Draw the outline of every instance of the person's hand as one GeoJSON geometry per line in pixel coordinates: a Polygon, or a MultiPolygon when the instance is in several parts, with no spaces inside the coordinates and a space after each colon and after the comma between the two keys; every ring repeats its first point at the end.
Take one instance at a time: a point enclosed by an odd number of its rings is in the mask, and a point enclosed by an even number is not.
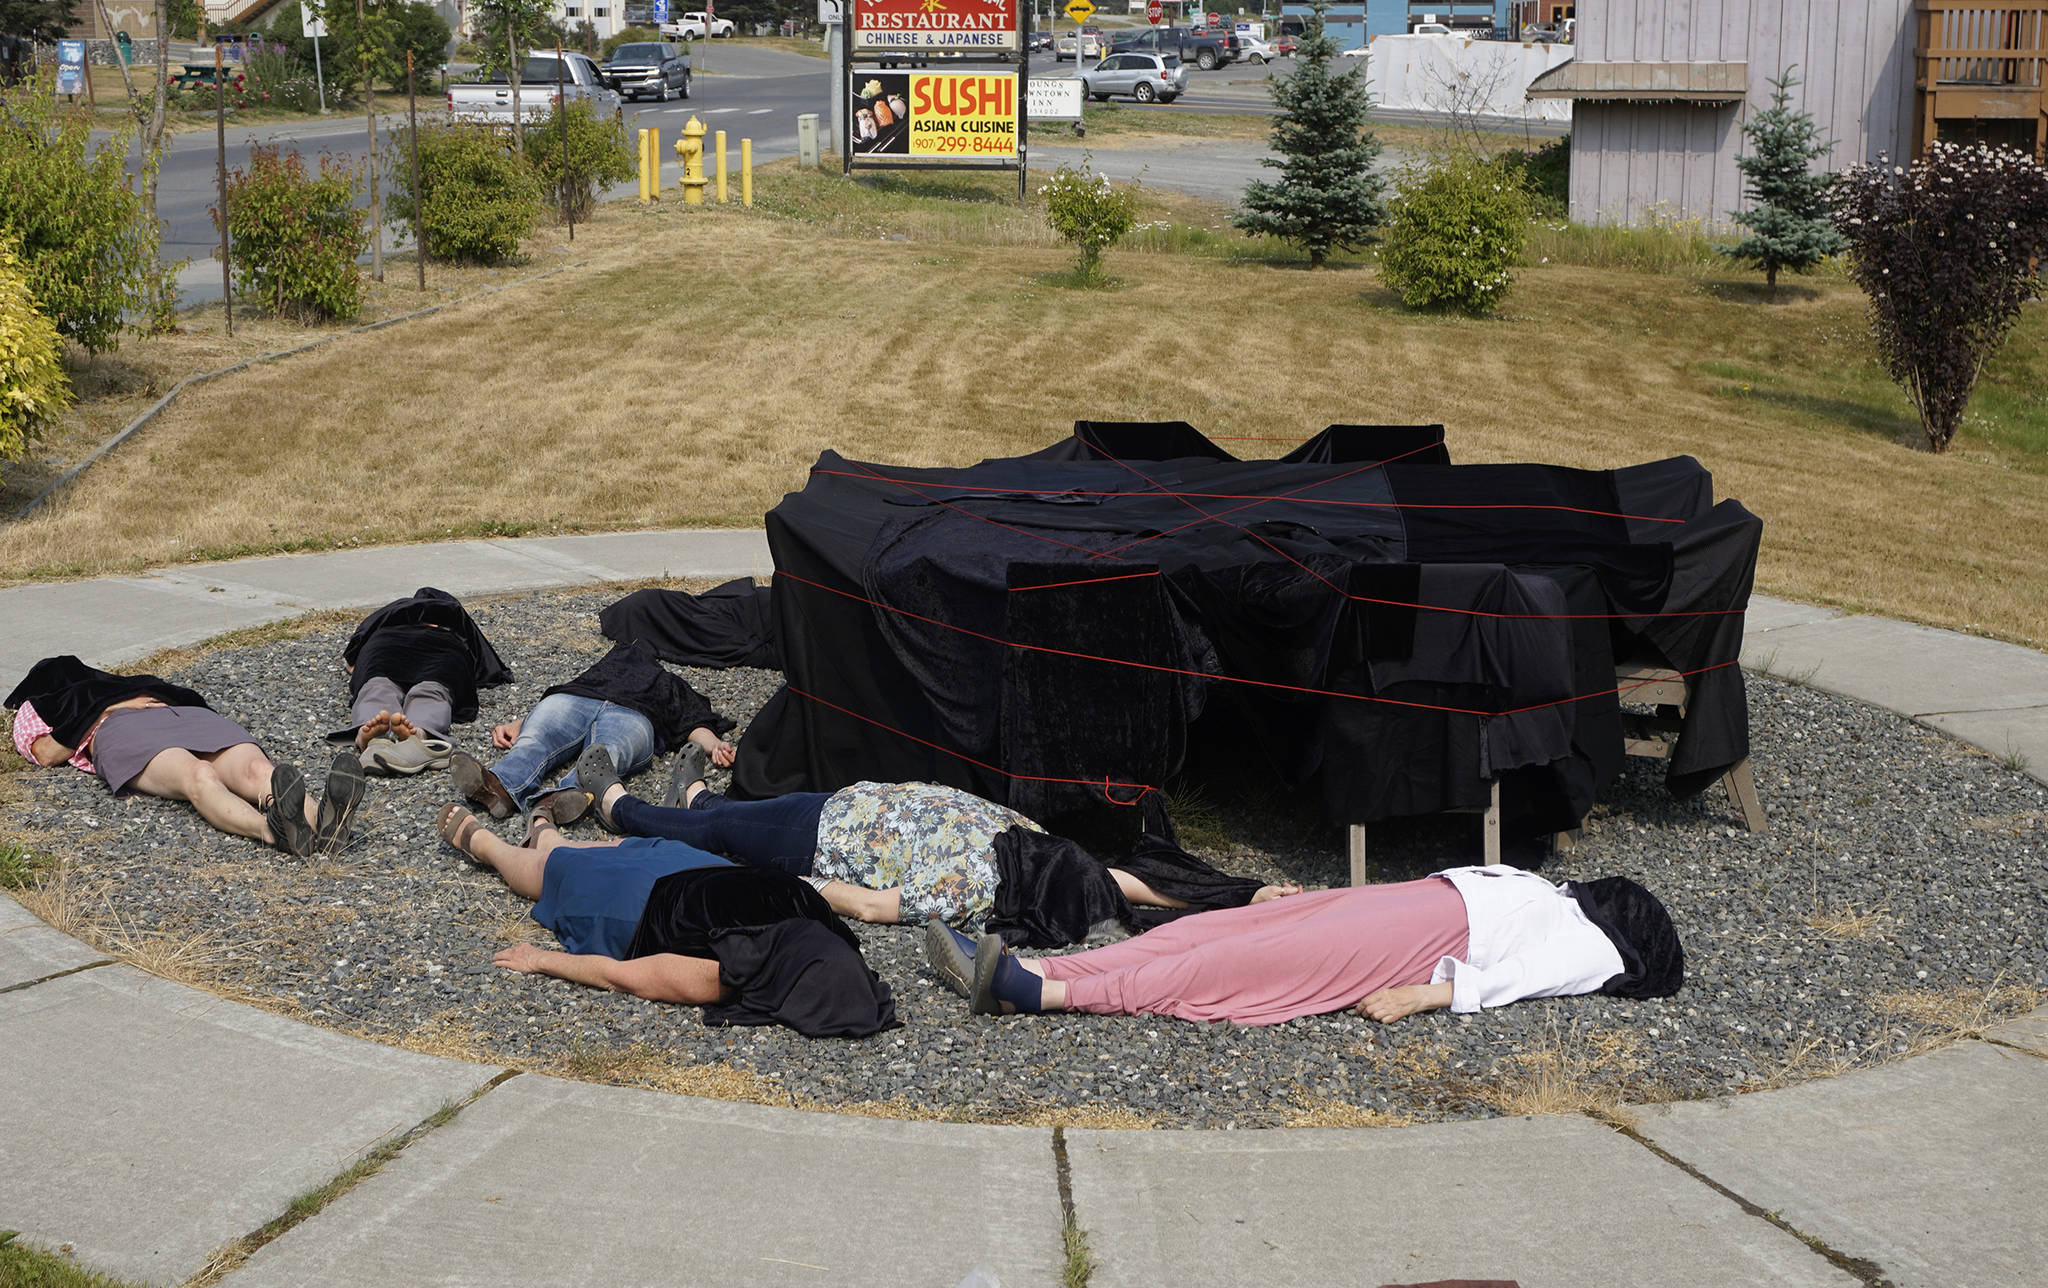
{"type": "Polygon", "coordinates": [[[516,742],[522,727],[523,719],[515,719],[513,721],[495,726],[492,731],[492,744],[499,749],[510,749],[516,742]]]}
{"type": "Polygon", "coordinates": [[[729,768],[735,760],[736,752],[734,745],[723,739],[718,739],[709,750],[713,764],[719,768],[729,768]]]}
{"type": "Polygon", "coordinates": [[[545,950],[533,944],[521,942],[497,951],[492,963],[499,967],[521,973],[540,973],[540,958],[545,950]]]}
{"type": "Polygon", "coordinates": [[[1366,996],[1354,1009],[1360,1015],[1383,1023],[1391,1023],[1422,1010],[1431,1009],[1436,1004],[1432,995],[1434,986],[1416,985],[1382,989],[1366,996]]]}

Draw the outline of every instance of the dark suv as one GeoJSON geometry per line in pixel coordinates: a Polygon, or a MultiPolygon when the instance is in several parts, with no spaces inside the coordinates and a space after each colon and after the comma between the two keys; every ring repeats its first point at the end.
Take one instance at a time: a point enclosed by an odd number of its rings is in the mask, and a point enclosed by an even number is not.
{"type": "Polygon", "coordinates": [[[1241,45],[1233,28],[1188,28],[1159,25],[1116,40],[1111,52],[1143,52],[1174,56],[1205,71],[1239,60],[1241,56],[1241,45]]]}

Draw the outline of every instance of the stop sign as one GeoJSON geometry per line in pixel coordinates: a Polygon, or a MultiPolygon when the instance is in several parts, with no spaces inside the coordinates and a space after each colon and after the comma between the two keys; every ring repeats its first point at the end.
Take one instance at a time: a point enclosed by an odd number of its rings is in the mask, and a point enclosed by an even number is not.
{"type": "Polygon", "coordinates": [[[1219,13],[1213,11],[1207,14],[1208,25],[1213,27],[1220,25],[1221,18],[1219,13]]]}
{"type": "Polygon", "coordinates": [[[1148,21],[1155,26],[1163,20],[1163,6],[1160,0],[1148,0],[1145,11],[1148,21]]]}

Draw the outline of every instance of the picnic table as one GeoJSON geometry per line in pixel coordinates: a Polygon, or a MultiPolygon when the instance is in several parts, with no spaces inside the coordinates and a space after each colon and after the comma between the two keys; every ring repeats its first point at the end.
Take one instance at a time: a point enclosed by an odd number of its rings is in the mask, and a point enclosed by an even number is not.
{"type": "Polygon", "coordinates": [[[228,75],[231,84],[243,75],[241,67],[230,65],[217,69],[212,63],[184,63],[177,75],[172,77],[171,84],[173,88],[198,87],[215,85],[217,72],[228,75]]]}

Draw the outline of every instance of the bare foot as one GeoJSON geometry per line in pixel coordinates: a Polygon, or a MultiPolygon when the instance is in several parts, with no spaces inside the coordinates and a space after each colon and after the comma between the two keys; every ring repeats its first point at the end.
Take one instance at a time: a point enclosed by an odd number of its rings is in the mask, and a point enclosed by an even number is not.
{"type": "Polygon", "coordinates": [[[392,736],[401,741],[417,736],[419,732],[418,728],[403,713],[392,715],[389,722],[390,731],[392,736]]]}
{"type": "Polygon", "coordinates": [[[1292,883],[1263,885],[1254,895],[1250,902],[1256,904],[1279,898],[1302,893],[1302,886],[1292,883]]]}
{"type": "Polygon", "coordinates": [[[358,728],[355,737],[355,745],[358,751],[363,750],[373,739],[390,731],[393,719],[389,712],[381,711],[358,728]]]}

